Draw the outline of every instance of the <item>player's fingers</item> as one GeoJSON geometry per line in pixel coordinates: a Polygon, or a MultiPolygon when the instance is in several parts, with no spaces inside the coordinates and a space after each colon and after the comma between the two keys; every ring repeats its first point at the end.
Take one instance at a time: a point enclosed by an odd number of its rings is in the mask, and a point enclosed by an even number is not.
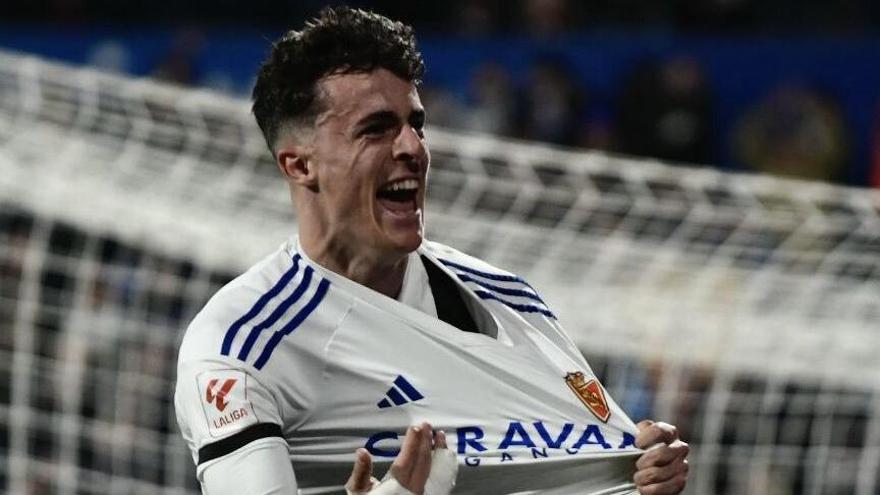
{"type": "Polygon", "coordinates": [[[372,482],[371,478],[372,470],[372,459],[366,449],[361,448],[356,451],[355,460],[351,475],[345,485],[346,489],[351,492],[364,492],[369,491],[372,487],[372,482]]]}
{"type": "Polygon", "coordinates": [[[431,458],[430,460],[432,432],[429,424],[423,423],[408,430],[399,454],[393,463],[391,469],[391,473],[401,486],[416,494],[423,494],[425,483],[430,472],[431,458]]]}
{"type": "Polygon", "coordinates": [[[662,445],[656,448],[649,450],[640,456],[636,463],[637,470],[641,470],[650,467],[657,467],[669,464],[678,459],[685,459],[689,452],[689,448],[688,444],[680,440],[676,440],[671,445],[662,445]]]}
{"type": "Polygon", "coordinates": [[[447,449],[448,447],[445,432],[441,430],[434,431],[434,436],[433,440],[434,444],[434,449],[447,449]]]}
{"type": "Polygon", "coordinates": [[[433,433],[430,423],[422,423],[419,437],[419,447],[415,458],[410,480],[411,484],[415,489],[411,488],[409,489],[416,493],[420,493],[424,490],[424,486],[430,473],[432,457],[433,433]]]}
{"type": "Polygon", "coordinates": [[[654,422],[654,421],[646,419],[639,422],[636,426],[639,431],[650,426],[655,423],[654,422]]]}
{"type": "Polygon", "coordinates": [[[641,495],[676,495],[682,492],[686,485],[688,476],[686,472],[680,473],[671,479],[664,482],[638,487],[638,490],[641,495]]]}
{"type": "Polygon", "coordinates": [[[679,475],[688,473],[689,467],[687,460],[680,458],[664,466],[651,466],[636,472],[633,479],[636,485],[640,487],[664,482],[672,479],[679,475]]]}
{"type": "Polygon", "coordinates": [[[667,423],[659,422],[641,421],[638,426],[639,430],[635,439],[635,444],[637,448],[646,449],[657,444],[670,444],[679,438],[679,434],[676,427],[667,423]]]}
{"type": "Polygon", "coordinates": [[[421,428],[417,426],[413,426],[408,428],[399,453],[393,462],[391,469],[394,476],[400,481],[402,475],[408,478],[408,474],[412,469],[417,451],[419,446],[419,435],[421,428]]]}

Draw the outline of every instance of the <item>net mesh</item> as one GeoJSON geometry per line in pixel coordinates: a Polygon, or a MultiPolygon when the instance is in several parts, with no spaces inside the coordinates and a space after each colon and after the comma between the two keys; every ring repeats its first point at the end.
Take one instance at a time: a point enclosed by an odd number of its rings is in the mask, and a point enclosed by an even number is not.
{"type": "MultiPolygon", "coordinates": [[[[653,417],[676,423],[692,445],[690,494],[879,494],[880,458],[880,197],[876,192],[758,176],[738,175],[432,129],[427,130],[433,157],[427,217],[428,236],[522,275],[541,291],[617,400],[635,418],[653,417]]],[[[0,486],[13,493],[191,493],[198,490],[190,457],[176,431],[171,404],[177,343],[187,322],[222,284],[283,242],[296,228],[287,193],[243,100],[91,72],[0,51],[0,375],[0,486]]]]}

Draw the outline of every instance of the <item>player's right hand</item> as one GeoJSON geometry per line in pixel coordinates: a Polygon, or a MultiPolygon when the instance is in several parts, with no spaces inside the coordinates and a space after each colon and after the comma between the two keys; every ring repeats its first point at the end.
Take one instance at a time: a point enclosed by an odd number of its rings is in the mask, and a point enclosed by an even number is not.
{"type": "Polygon", "coordinates": [[[403,487],[418,495],[422,495],[431,469],[431,458],[433,447],[433,437],[437,435],[432,433],[431,427],[427,422],[420,425],[409,428],[403,442],[400,453],[391,466],[390,473],[403,487]]]}
{"type": "Polygon", "coordinates": [[[445,435],[442,431],[432,432],[431,425],[426,423],[408,428],[400,451],[384,480],[380,483],[372,475],[372,460],[366,450],[358,449],[352,473],[345,487],[349,494],[401,495],[429,495],[449,493],[454,485],[457,471],[457,461],[454,453],[448,450],[445,435]]]}

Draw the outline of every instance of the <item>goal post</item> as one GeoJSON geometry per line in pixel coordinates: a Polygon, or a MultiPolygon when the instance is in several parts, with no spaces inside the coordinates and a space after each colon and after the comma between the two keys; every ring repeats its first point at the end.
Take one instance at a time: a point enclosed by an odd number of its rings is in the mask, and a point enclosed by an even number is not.
{"type": "MultiPolygon", "coordinates": [[[[517,273],[538,287],[617,401],[636,419],[651,417],[678,424],[692,446],[690,493],[851,493],[873,495],[880,489],[880,222],[880,194],[875,191],[661,163],[427,127],[432,156],[427,213],[427,236],[517,273]]],[[[171,87],[0,51],[0,371],[7,386],[0,390],[0,490],[12,493],[196,493],[192,461],[177,432],[171,404],[177,345],[187,322],[216,289],[296,232],[290,200],[245,102],[202,90],[171,87]]]]}

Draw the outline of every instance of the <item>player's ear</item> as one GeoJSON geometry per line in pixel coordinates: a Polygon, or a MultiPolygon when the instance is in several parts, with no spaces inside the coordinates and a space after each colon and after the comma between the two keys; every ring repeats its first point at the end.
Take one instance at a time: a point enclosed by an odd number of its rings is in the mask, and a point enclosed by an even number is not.
{"type": "Polygon", "coordinates": [[[309,146],[300,144],[284,146],[276,151],[276,163],[283,176],[291,183],[308,187],[313,187],[317,185],[317,175],[314,165],[310,159],[309,146]]]}

